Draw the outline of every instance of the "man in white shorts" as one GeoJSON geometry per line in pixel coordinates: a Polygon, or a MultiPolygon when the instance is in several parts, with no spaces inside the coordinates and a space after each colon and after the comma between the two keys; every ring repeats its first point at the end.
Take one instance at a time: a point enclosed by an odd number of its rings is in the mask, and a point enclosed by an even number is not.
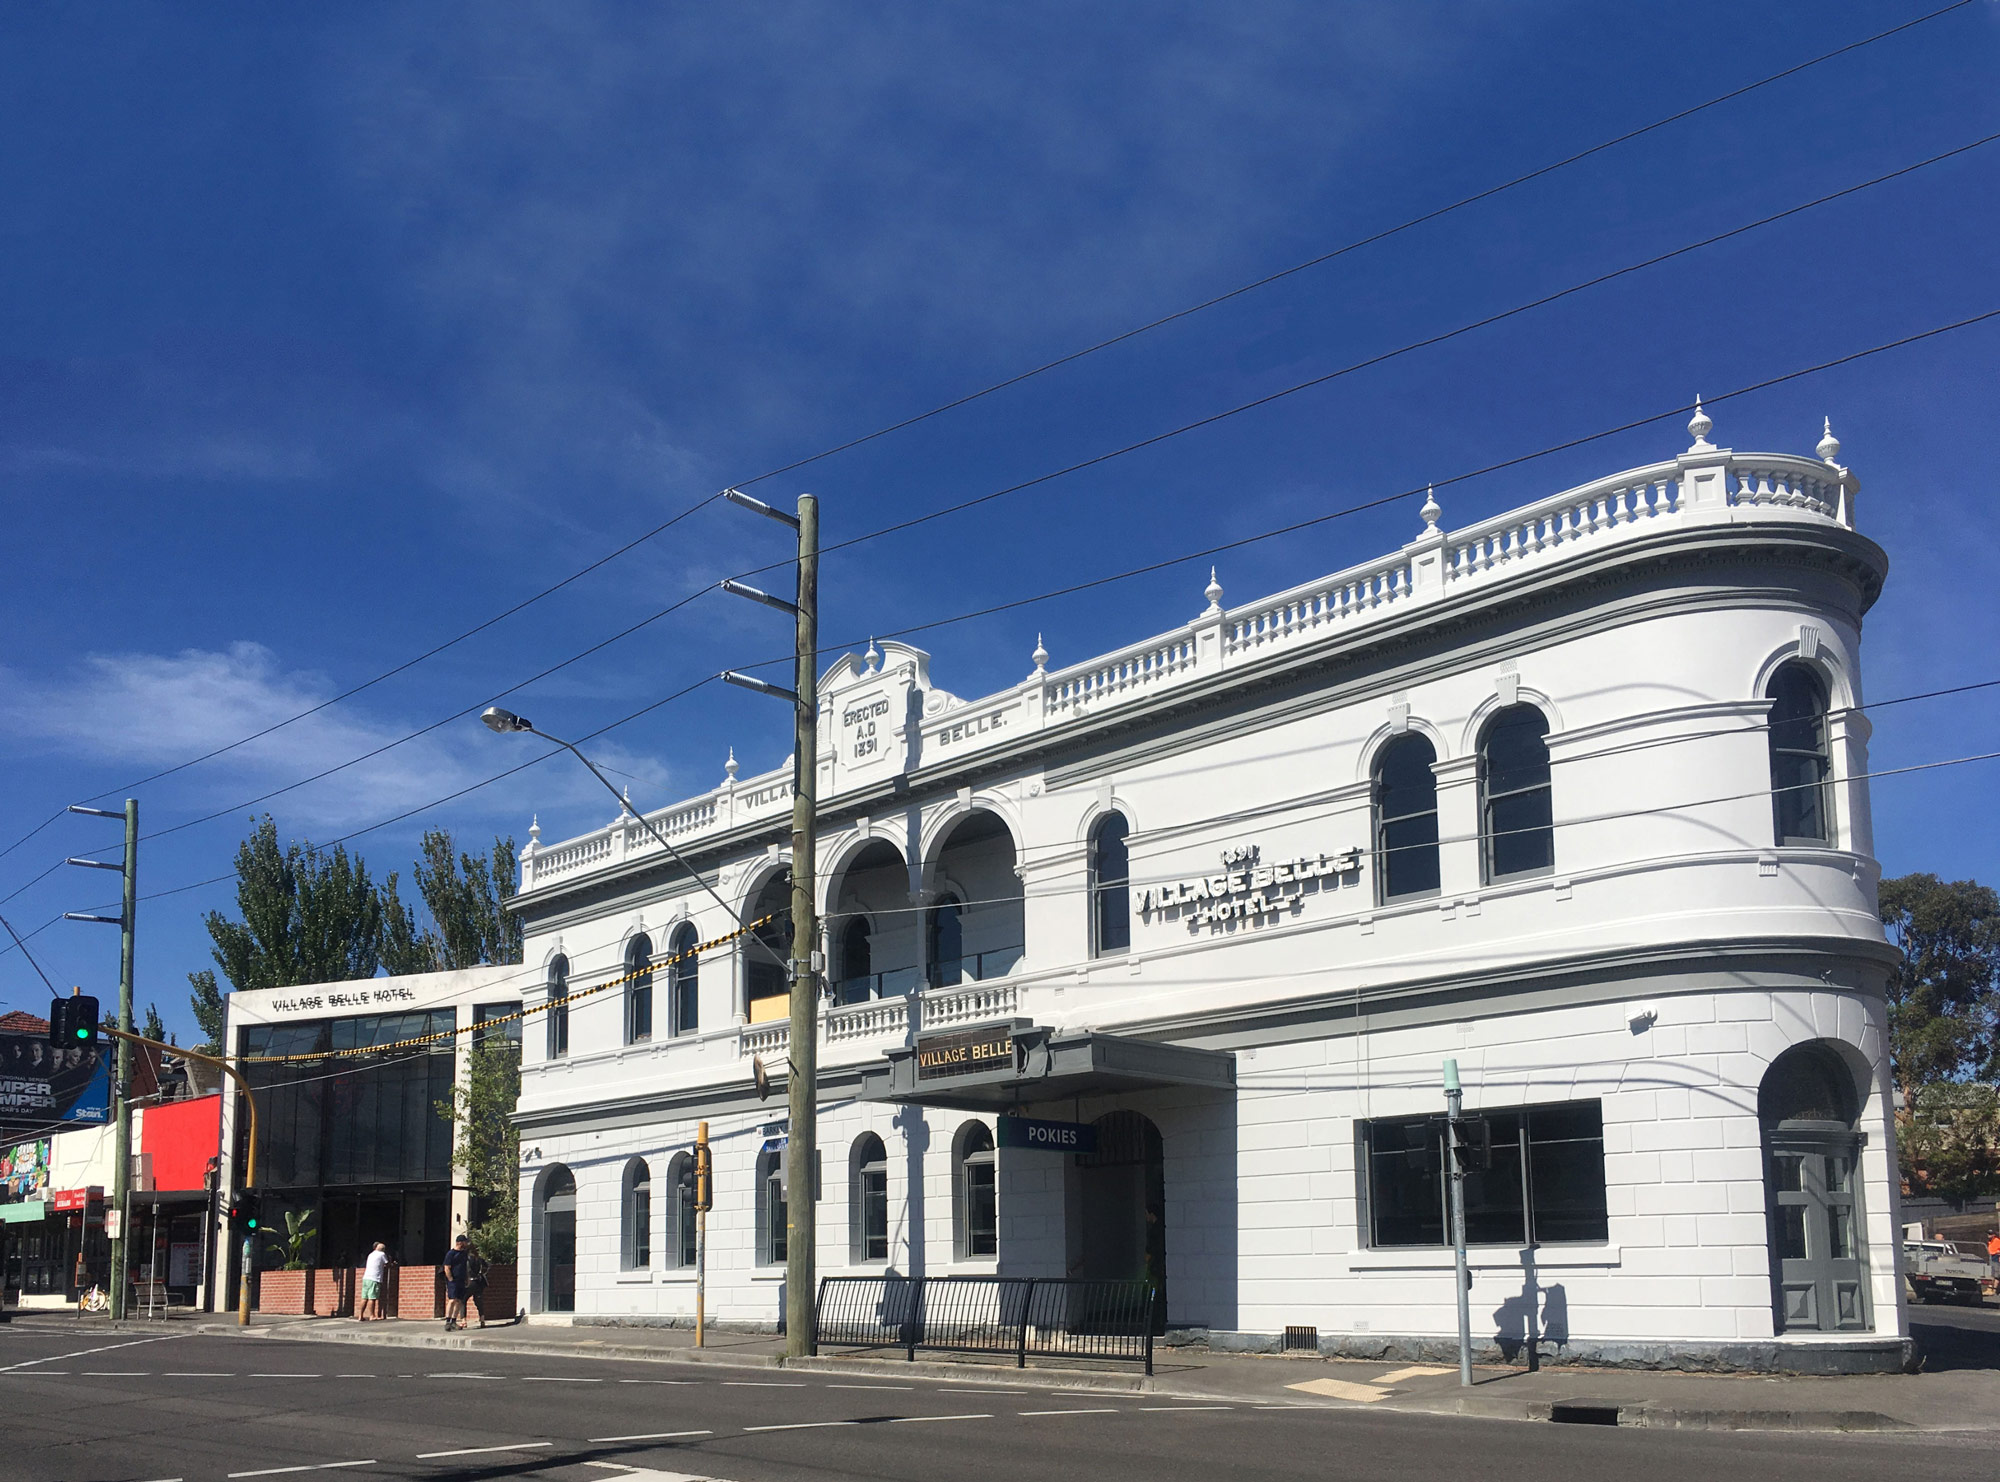
{"type": "Polygon", "coordinates": [[[361,1321],[378,1320],[383,1317],[381,1300],[389,1263],[385,1243],[377,1242],[366,1260],[361,1287],[361,1302],[358,1316],[361,1321]]]}

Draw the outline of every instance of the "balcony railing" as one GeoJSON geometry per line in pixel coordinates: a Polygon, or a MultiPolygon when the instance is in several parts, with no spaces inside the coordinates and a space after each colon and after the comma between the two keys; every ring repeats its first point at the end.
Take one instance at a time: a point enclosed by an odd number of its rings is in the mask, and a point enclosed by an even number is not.
{"type": "Polygon", "coordinates": [[[965,954],[934,963],[931,970],[931,985],[940,988],[954,987],[965,982],[980,982],[1006,976],[1015,969],[1024,955],[1024,945],[1017,944],[972,954],[965,954]]]}

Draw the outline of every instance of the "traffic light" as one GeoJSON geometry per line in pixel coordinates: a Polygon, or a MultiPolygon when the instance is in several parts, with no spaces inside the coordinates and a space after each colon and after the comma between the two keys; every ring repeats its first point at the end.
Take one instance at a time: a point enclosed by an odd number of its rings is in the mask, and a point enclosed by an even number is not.
{"type": "Polygon", "coordinates": [[[230,1226],[248,1235],[258,1234],[261,1228],[260,1196],[252,1192],[245,1192],[236,1196],[228,1208],[228,1218],[230,1226]]]}
{"type": "Polygon", "coordinates": [[[1458,1165],[1460,1170],[1465,1172],[1490,1170],[1492,1161],[1491,1136],[1491,1122],[1482,1117],[1472,1117],[1459,1119],[1456,1124],[1458,1165]]]}
{"type": "Polygon", "coordinates": [[[99,1003],[95,996],[74,994],[52,999],[49,1021],[49,1043],[53,1046],[63,1048],[94,1042],[98,1031],[99,1003]]]}
{"type": "Polygon", "coordinates": [[[698,1211],[712,1210],[712,1158],[709,1146],[705,1143],[697,1144],[694,1171],[694,1208],[698,1211]]]}

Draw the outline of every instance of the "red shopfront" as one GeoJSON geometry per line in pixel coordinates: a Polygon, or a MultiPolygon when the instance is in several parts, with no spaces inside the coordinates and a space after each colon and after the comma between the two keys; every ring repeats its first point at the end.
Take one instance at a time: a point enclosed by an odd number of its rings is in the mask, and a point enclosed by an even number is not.
{"type": "Polygon", "coordinates": [[[219,1146],[221,1099],[217,1094],[184,1101],[156,1103],[143,1108],[137,1144],[151,1186],[133,1192],[131,1272],[135,1283],[154,1281],[163,1284],[155,1299],[204,1308],[209,1287],[205,1261],[213,1209],[214,1173],[219,1146]]]}

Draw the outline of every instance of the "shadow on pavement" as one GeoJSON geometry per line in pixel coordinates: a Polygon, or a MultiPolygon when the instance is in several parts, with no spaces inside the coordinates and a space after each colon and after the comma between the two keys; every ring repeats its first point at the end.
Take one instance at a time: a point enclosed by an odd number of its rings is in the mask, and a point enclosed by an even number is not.
{"type": "Polygon", "coordinates": [[[1913,1311],[1909,1328],[1923,1348],[1925,1373],[2000,1369],[2000,1313],[1985,1309],[1967,1309],[1964,1313],[1926,1312],[1922,1321],[1913,1311]]]}

